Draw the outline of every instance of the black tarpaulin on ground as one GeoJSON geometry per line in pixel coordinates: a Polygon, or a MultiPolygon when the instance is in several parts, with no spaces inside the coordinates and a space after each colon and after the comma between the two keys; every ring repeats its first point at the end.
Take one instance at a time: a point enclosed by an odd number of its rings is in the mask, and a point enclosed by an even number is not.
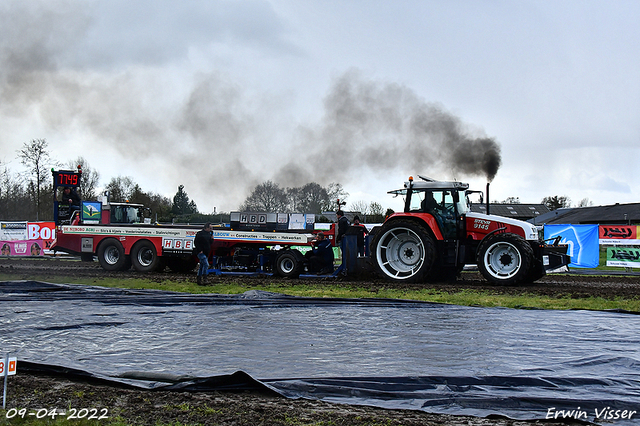
{"type": "Polygon", "coordinates": [[[326,401],[404,409],[417,409],[435,413],[484,416],[497,414],[519,419],[541,419],[564,410],[589,421],[605,409],[640,411],[640,316],[613,312],[526,310],[468,307],[394,300],[366,299],[300,298],[254,291],[238,295],[197,295],[148,290],[126,290],[25,281],[0,283],[0,351],[18,356],[18,375],[22,366],[145,388],[194,391],[265,387],[288,397],[318,398],[326,401]]]}

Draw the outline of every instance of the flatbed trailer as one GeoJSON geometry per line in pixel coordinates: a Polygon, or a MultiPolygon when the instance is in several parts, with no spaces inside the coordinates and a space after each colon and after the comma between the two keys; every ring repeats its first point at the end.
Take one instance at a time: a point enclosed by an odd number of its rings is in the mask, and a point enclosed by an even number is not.
{"type": "MultiPolygon", "coordinates": [[[[126,270],[131,267],[140,272],[150,272],[159,271],[167,267],[174,271],[183,272],[193,270],[197,264],[197,259],[193,252],[195,234],[202,229],[202,225],[152,223],[143,217],[145,209],[143,205],[128,203],[111,203],[106,195],[99,201],[83,201],[77,210],[54,199],[56,228],[56,237],[52,247],[53,251],[78,255],[88,261],[96,257],[104,269],[110,271],[126,270]]],[[[269,272],[288,277],[298,275],[304,271],[304,255],[294,247],[310,246],[316,232],[312,229],[259,230],[264,223],[258,221],[241,226],[236,224],[236,229],[219,226],[213,228],[213,242],[210,252],[212,269],[252,272],[269,272]]],[[[80,182],[81,170],[54,171],[54,197],[58,186],[75,188],[80,182]]],[[[333,226],[331,230],[323,231],[333,240],[333,226]]],[[[251,214],[259,219],[268,214],[251,214]]]]}

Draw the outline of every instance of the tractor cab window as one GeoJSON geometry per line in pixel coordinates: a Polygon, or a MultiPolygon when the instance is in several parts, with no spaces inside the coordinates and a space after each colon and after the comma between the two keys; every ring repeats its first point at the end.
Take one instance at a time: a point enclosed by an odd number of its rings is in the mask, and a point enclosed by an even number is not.
{"type": "Polygon", "coordinates": [[[457,228],[457,214],[459,199],[457,191],[445,190],[426,190],[422,191],[416,191],[412,194],[411,201],[411,211],[417,212],[428,213],[433,215],[442,233],[446,238],[455,237],[457,228]]]}
{"type": "Polygon", "coordinates": [[[140,219],[139,211],[138,207],[122,205],[113,205],[111,208],[111,223],[139,223],[140,219]]]}

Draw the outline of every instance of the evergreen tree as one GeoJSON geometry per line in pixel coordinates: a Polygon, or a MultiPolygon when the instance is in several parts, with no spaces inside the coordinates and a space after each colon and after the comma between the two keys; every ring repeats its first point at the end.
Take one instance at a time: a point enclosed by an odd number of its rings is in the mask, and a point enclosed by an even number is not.
{"type": "Polygon", "coordinates": [[[173,205],[171,211],[172,214],[176,216],[182,216],[194,214],[198,213],[197,207],[194,201],[189,200],[188,194],[184,190],[184,185],[179,185],[178,190],[173,199],[173,205]]]}

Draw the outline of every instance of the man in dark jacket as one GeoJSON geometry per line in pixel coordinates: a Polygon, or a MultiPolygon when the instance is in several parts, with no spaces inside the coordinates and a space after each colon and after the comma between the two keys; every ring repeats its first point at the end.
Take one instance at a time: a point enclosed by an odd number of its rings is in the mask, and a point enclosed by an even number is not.
{"type": "Polygon", "coordinates": [[[61,199],[60,203],[69,205],[69,219],[74,211],[80,210],[81,201],[80,197],[74,188],[68,187],[64,187],[61,195],[61,199]]]}
{"type": "Polygon", "coordinates": [[[349,220],[344,216],[344,212],[341,210],[337,210],[336,215],[338,220],[337,223],[337,231],[336,240],[337,244],[341,244],[342,238],[346,233],[350,225],[349,220]]]}
{"type": "Polygon", "coordinates": [[[359,216],[355,215],[353,223],[349,229],[348,233],[354,233],[357,237],[357,247],[359,256],[365,256],[365,237],[368,233],[367,228],[362,224],[360,222],[359,216]]]}
{"type": "Polygon", "coordinates": [[[193,251],[197,256],[199,260],[199,267],[197,275],[197,285],[206,285],[209,266],[208,259],[210,248],[213,241],[212,230],[211,223],[207,222],[204,226],[202,230],[198,231],[194,239],[194,247],[193,251]]]}
{"type": "Polygon", "coordinates": [[[312,240],[312,250],[307,252],[306,255],[309,261],[309,273],[316,273],[319,275],[333,273],[333,265],[334,257],[333,248],[330,241],[326,239],[323,232],[319,232],[313,242],[312,240]]]}

